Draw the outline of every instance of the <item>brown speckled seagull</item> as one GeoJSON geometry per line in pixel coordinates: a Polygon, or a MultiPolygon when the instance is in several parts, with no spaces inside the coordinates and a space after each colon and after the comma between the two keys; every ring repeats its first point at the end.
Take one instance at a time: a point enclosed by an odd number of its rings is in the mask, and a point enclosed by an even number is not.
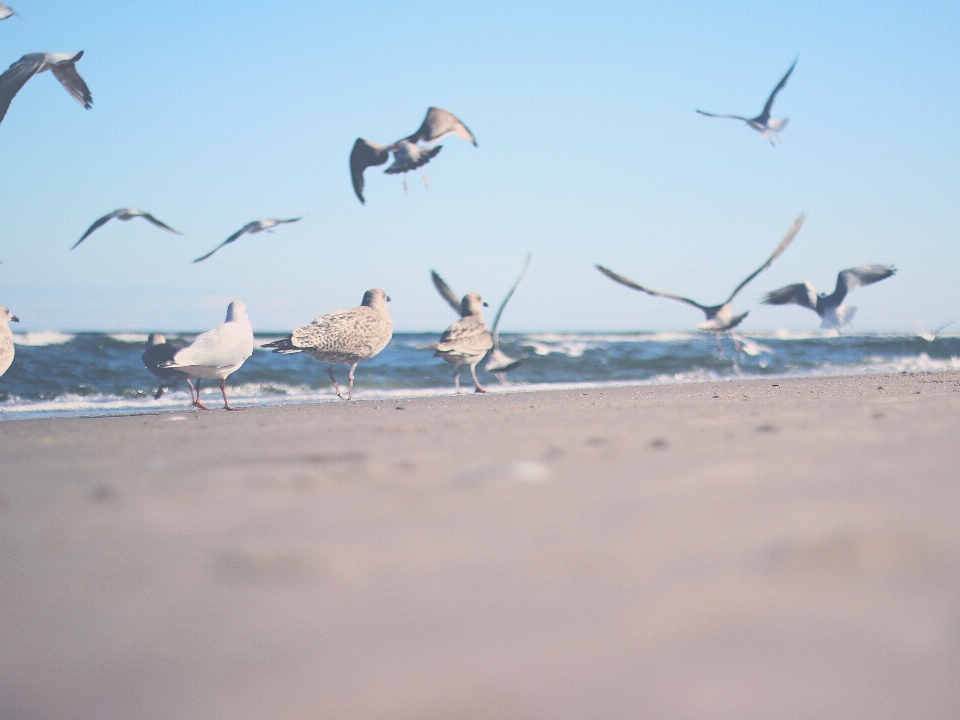
{"type": "Polygon", "coordinates": [[[455,387],[458,394],[460,390],[459,378],[460,366],[464,364],[469,365],[476,393],[486,393],[476,376],[476,365],[483,360],[494,346],[493,338],[487,326],[481,309],[487,305],[477,293],[471,292],[464,296],[461,302],[460,312],[462,317],[445,331],[435,348],[435,355],[455,367],[455,387]]]}
{"type": "MultiPolygon", "coordinates": [[[[357,139],[350,156],[350,170],[354,190],[361,203],[366,204],[363,196],[364,182],[363,172],[368,167],[382,165],[388,161],[390,152],[394,153],[394,162],[384,172],[388,174],[403,174],[423,166],[439,153],[443,146],[424,147],[417,143],[432,143],[449,134],[454,134],[470,142],[476,147],[477,143],[471,131],[452,113],[441,108],[431,107],[417,132],[390,145],[382,145],[366,141],[361,138],[357,139]]],[[[424,184],[428,185],[427,177],[423,175],[424,184]]],[[[403,188],[407,189],[406,179],[403,188]]]]}
{"type": "Polygon", "coordinates": [[[329,374],[337,395],[341,399],[351,400],[355,369],[358,363],[373,358],[385,348],[392,338],[392,324],[387,305],[390,299],[381,288],[374,288],[365,292],[361,305],[351,309],[333,312],[319,317],[309,324],[298,328],[289,337],[261,346],[282,354],[304,352],[320,361],[330,363],[329,374]],[[334,364],[350,365],[348,395],[345,399],[334,375],[334,364]]]}

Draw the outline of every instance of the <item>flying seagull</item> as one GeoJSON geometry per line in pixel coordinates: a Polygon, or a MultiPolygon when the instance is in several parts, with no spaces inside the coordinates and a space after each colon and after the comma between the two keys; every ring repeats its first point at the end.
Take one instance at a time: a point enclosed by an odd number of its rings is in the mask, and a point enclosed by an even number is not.
{"type": "Polygon", "coordinates": [[[450,326],[443,334],[439,342],[433,346],[435,356],[454,366],[456,392],[460,393],[459,374],[461,365],[465,364],[469,366],[476,393],[486,393],[476,375],[476,365],[486,357],[494,345],[491,334],[487,328],[482,308],[487,306],[479,294],[472,292],[463,297],[460,306],[461,319],[450,326]]]}
{"type": "Polygon", "coordinates": [[[0,3],[0,20],[3,20],[13,16],[17,16],[31,28],[36,32],[40,32],[21,15],[11,7],[3,3],[0,3]]]}
{"type": "Polygon", "coordinates": [[[191,344],[177,351],[171,360],[159,363],[158,368],[180,370],[186,377],[197,378],[193,401],[193,406],[205,410],[209,409],[200,402],[200,379],[219,379],[225,410],[237,410],[229,405],[225,391],[225,378],[241,367],[253,351],[253,330],[243,302],[234,300],[228,305],[226,317],[223,324],[196,337],[191,344]]]}
{"type": "Polygon", "coordinates": [[[878,282],[895,274],[896,270],[892,265],[863,265],[842,271],[838,274],[836,288],[832,294],[817,293],[814,287],[808,282],[793,284],[767,293],[761,302],[768,305],[796,304],[814,310],[822,319],[821,329],[835,329],[839,332],[841,327],[850,323],[856,312],[856,307],[843,305],[843,301],[848,293],[857,288],[878,282]]]}
{"type": "MultiPolygon", "coordinates": [[[[361,138],[357,138],[350,156],[350,168],[353,186],[356,194],[361,203],[366,204],[363,196],[364,182],[363,172],[368,167],[382,165],[388,161],[391,151],[394,156],[394,162],[384,172],[388,174],[400,174],[422,167],[440,152],[443,146],[424,147],[417,143],[432,143],[449,134],[453,134],[472,143],[476,148],[477,142],[472,133],[455,115],[444,109],[431,107],[417,132],[390,145],[382,145],[368,142],[361,138]]],[[[429,185],[425,175],[423,175],[424,184],[429,185]]],[[[406,179],[403,186],[407,189],[406,179]]]]}
{"type": "Polygon", "coordinates": [[[250,222],[225,240],[208,253],[195,259],[193,263],[199,262],[208,258],[226,245],[232,243],[245,234],[255,234],[264,231],[273,232],[272,228],[281,224],[298,222],[302,217],[290,219],[267,219],[250,222]]]}
{"type": "Polygon", "coordinates": [[[32,76],[50,70],[71,96],[87,109],[91,108],[93,102],[89,89],[77,72],[75,64],[83,55],[83,50],[76,53],[32,53],[25,55],[9,67],[0,77],[0,122],[2,122],[13,98],[32,76]]]}
{"type": "MultiPolygon", "coordinates": [[[[500,319],[504,309],[524,277],[530,264],[531,256],[528,252],[526,260],[518,277],[508,292],[498,308],[491,331],[493,346],[488,354],[485,367],[486,371],[496,375],[504,383],[506,373],[522,365],[523,359],[514,359],[505,354],[499,347],[499,335],[498,328],[500,319]]],[[[434,284],[439,293],[458,314],[462,315],[462,300],[458,301],[456,294],[436,272],[431,269],[431,276],[434,284]]]]}
{"type": "Polygon", "coordinates": [[[156,226],[179,235],[184,234],[175,230],[148,213],[135,208],[120,208],[102,217],[93,223],[76,243],[70,249],[74,249],[85,240],[88,236],[111,220],[115,218],[122,221],[128,221],[136,217],[142,217],[156,226]]]}
{"type": "Polygon", "coordinates": [[[387,306],[390,299],[381,288],[374,288],[365,292],[360,307],[329,313],[319,317],[309,324],[298,328],[288,337],[260,346],[274,349],[275,353],[286,354],[303,352],[323,362],[329,362],[329,375],[339,399],[352,400],[355,369],[358,363],[372,358],[385,348],[392,338],[392,323],[387,306]],[[335,363],[350,365],[348,395],[344,398],[334,375],[335,363]]]}
{"type": "Polygon", "coordinates": [[[705,313],[706,321],[696,326],[699,330],[716,332],[718,348],[722,352],[720,341],[720,334],[739,325],[749,312],[734,315],[731,308],[731,303],[740,291],[759,274],[768,268],[786,249],[800,230],[807,216],[802,213],[780,242],[770,257],[756,270],[740,283],[723,303],[715,306],[705,306],[689,298],[648,289],[600,265],[594,266],[602,273],[611,279],[630,288],[655,296],[677,300],[693,306],[705,313]]]}
{"type": "Polygon", "coordinates": [[[943,330],[944,330],[956,321],[951,321],[941,325],[932,331],[928,330],[915,319],[911,317],[913,323],[917,329],[917,336],[928,342],[934,342],[943,330]]]}
{"type": "Polygon", "coordinates": [[[697,109],[696,112],[702,115],[711,117],[735,119],[743,121],[750,127],[760,133],[762,138],[768,138],[771,144],[775,146],[774,138],[781,143],[780,133],[787,125],[789,118],[774,119],[770,116],[777,93],[784,87],[798,60],[797,58],[771,93],[760,115],[754,118],[748,118],[737,115],[714,114],[697,109]]]}

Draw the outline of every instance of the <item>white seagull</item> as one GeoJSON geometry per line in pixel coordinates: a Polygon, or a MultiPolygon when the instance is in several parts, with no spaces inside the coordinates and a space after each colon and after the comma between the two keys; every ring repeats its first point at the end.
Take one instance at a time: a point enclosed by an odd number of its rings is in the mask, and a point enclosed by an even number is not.
{"type": "Polygon", "coordinates": [[[942,331],[954,323],[956,321],[951,321],[941,325],[932,331],[928,330],[915,319],[911,317],[913,323],[917,329],[917,336],[926,341],[931,343],[935,341],[942,331]]]}
{"type": "Polygon", "coordinates": [[[19,322],[19,319],[9,311],[8,307],[0,306],[0,377],[5,373],[12,363],[15,354],[15,350],[12,333],[8,324],[10,322],[19,322]]]}
{"type": "Polygon", "coordinates": [[[3,3],[0,3],[0,20],[3,20],[13,16],[17,16],[31,28],[36,32],[40,32],[21,15],[11,7],[3,3]]]}
{"type": "Polygon", "coordinates": [[[787,125],[789,118],[773,119],[770,116],[776,96],[785,85],[799,59],[797,58],[771,93],[760,115],[754,118],[748,118],[737,115],[714,114],[697,109],[696,112],[702,115],[711,117],[735,119],[743,121],[750,127],[760,133],[762,138],[768,138],[771,145],[775,146],[774,138],[781,143],[780,133],[787,125]]]}
{"type": "Polygon", "coordinates": [[[51,70],[56,78],[72,97],[88,110],[93,102],[89,89],[77,72],[75,64],[83,55],[83,50],[75,53],[31,53],[23,56],[9,67],[0,77],[0,123],[3,120],[13,98],[26,82],[36,74],[51,70]]]}
{"type": "Polygon", "coordinates": [[[146,212],[135,208],[120,208],[102,217],[93,223],[76,243],[70,249],[74,249],[95,231],[111,220],[116,219],[123,221],[128,221],[136,217],[142,217],[158,227],[179,235],[184,234],[175,230],[146,212]]]}
{"type": "Polygon", "coordinates": [[[857,288],[875,283],[894,275],[897,269],[891,265],[863,265],[842,271],[838,274],[836,287],[833,294],[817,293],[814,287],[808,282],[793,284],[768,293],[762,299],[763,304],[774,305],[796,304],[813,310],[822,318],[821,329],[835,329],[839,332],[841,327],[850,324],[856,312],[856,307],[844,305],[843,301],[848,293],[857,288]]]}
{"type": "Polygon", "coordinates": [[[738,326],[750,311],[737,315],[733,314],[731,306],[733,300],[743,288],[759,274],[768,268],[786,249],[800,230],[807,216],[804,212],[796,220],[765,263],[743,280],[723,303],[713,306],[706,306],[688,298],[646,288],[600,265],[594,266],[602,273],[614,281],[633,289],[654,296],[677,300],[693,306],[705,313],[706,321],[695,327],[700,330],[716,333],[718,348],[722,354],[719,335],[738,326]]]}
{"type": "MultiPolygon", "coordinates": [[[[444,109],[431,107],[417,132],[390,145],[382,145],[368,142],[361,138],[357,139],[350,156],[350,170],[354,190],[361,203],[366,204],[363,196],[364,182],[363,172],[368,167],[382,165],[388,161],[390,152],[394,153],[394,162],[384,172],[388,174],[400,174],[419,168],[428,163],[441,150],[442,146],[423,147],[417,143],[432,143],[449,134],[453,134],[472,143],[476,147],[477,143],[473,134],[456,116],[444,109]]],[[[428,185],[427,177],[423,175],[424,184],[428,185]]],[[[403,188],[407,189],[406,179],[403,188]]]]}
{"type": "Polygon", "coordinates": [[[232,243],[245,234],[254,234],[265,231],[268,232],[273,232],[272,228],[281,224],[298,222],[302,217],[288,219],[266,219],[250,222],[225,240],[208,253],[195,259],[193,263],[199,262],[208,258],[226,245],[232,243]]]}
{"type": "Polygon", "coordinates": [[[176,352],[172,360],[160,363],[158,367],[180,370],[186,377],[197,378],[193,400],[193,406],[205,410],[209,409],[200,402],[200,379],[220,379],[220,387],[226,410],[237,410],[229,405],[225,391],[225,378],[241,367],[253,351],[253,332],[244,303],[235,300],[228,305],[226,317],[223,324],[198,336],[191,344],[176,352]]]}
{"type": "MultiPolygon", "coordinates": [[[[510,357],[500,349],[498,328],[501,316],[504,309],[524,277],[529,267],[531,256],[529,252],[518,277],[502,301],[497,311],[491,331],[493,346],[487,356],[487,361],[484,369],[488,372],[496,375],[501,382],[505,382],[506,373],[519,367],[523,363],[523,358],[515,359],[510,357]]],[[[453,310],[463,317],[463,301],[457,299],[457,295],[435,271],[431,270],[431,277],[436,288],[442,297],[446,300],[453,310]]]]}

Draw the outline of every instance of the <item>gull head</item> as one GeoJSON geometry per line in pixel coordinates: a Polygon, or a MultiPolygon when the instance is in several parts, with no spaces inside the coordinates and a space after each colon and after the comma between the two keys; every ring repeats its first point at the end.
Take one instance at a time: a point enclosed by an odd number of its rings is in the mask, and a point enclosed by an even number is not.
{"type": "Polygon", "coordinates": [[[482,308],[489,306],[478,293],[472,292],[463,297],[461,303],[461,315],[464,317],[471,315],[482,315],[482,308]]]}
{"type": "Polygon", "coordinates": [[[0,323],[5,324],[9,322],[19,322],[19,318],[12,314],[8,308],[4,306],[0,306],[0,323]]]}
{"type": "Polygon", "coordinates": [[[372,288],[364,293],[363,299],[361,305],[379,310],[386,311],[386,304],[392,300],[388,297],[382,289],[378,288],[372,288]]]}
{"type": "Polygon", "coordinates": [[[247,312],[245,304],[241,301],[233,301],[228,305],[225,322],[235,322],[240,320],[247,319],[247,312]]]}
{"type": "Polygon", "coordinates": [[[164,335],[157,333],[152,333],[148,336],[147,345],[148,347],[152,347],[166,343],[166,339],[164,335]]]}

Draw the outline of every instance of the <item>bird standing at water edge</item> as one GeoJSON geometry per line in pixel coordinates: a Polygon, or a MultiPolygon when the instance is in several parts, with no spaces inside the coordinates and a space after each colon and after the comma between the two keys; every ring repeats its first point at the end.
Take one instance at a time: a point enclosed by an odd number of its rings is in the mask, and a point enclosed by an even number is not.
{"type": "Polygon", "coordinates": [[[365,292],[360,307],[329,313],[319,317],[310,324],[299,327],[288,337],[262,346],[280,354],[305,353],[322,362],[330,363],[328,372],[337,396],[341,399],[352,400],[355,369],[360,362],[371,359],[384,349],[392,338],[392,324],[387,305],[390,299],[381,288],[374,288],[365,292]],[[344,398],[334,375],[334,364],[345,364],[350,366],[348,396],[344,398]]]}
{"type": "Polygon", "coordinates": [[[240,301],[233,301],[228,306],[224,323],[217,327],[200,335],[188,346],[176,352],[172,360],[160,363],[158,368],[179,370],[188,377],[197,378],[193,406],[205,410],[209,409],[200,402],[200,379],[219,379],[225,410],[238,410],[229,405],[225,390],[225,378],[240,368],[253,351],[253,332],[244,304],[240,301]]]}
{"type": "Polygon", "coordinates": [[[2,122],[13,98],[31,77],[37,74],[50,70],[71,96],[87,109],[92,108],[92,97],[86,84],[77,71],[75,65],[83,55],[83,50],[76,53],[33,53],[25,55],[9,67],[0,77],[0,122],[2,122]]]}
{"type": "Polygon", "coordinates": [[[190,387],[192,399],[194,394],[194,387],[191,377],[183,371],[171,368],[161,367],[164,363],[172,361],[182,346],[168,342],[163,334],[153,333],[148,336],[147,347],[141,356],[145,367],[162,381],[155,394],[153,399],[159,399],[165,390],[175,385],[178,380],[184,379],[190,387]]]}
{"type": "Polygon", "coordinates": [[[12,332],[9,326],[9,322],[19,322],[18,318],[10,312],[8,308],[4,306],[0,306],[0,377],[8,370],[14,358],[15,350],[12,332]]]}
{"type": "Polygon", "coordinates": [[[735,119],[743,121],[750,127],[760,133],[762,138],[768,138],[772,146],[776,146],[774,139],[781,143],[780,133],[787,125],[789,118],[773,119],[770,116],[777,93],[785,86],[797,63],[797,58],[771,93],[760,115],[753,118],[748,118],[737,115],[714,114],[697,109],[696,113],[709,117],[735,119]]]}
{"type": "Polygon", "coordinates": [[[480,295],[472,292],[463,297],[460,310],[462,318],[447,329],[434,349],[434,355],[455,367],[455,383],[456,393],[460,392],[459,374],[461,365],[468,364],[475,387],[475,393],[486,393],[476,376],[476,365],[483,360],[494,346],[491,334],[487,328],[482,309],[488,304],[483,301],[480,295]]]}

